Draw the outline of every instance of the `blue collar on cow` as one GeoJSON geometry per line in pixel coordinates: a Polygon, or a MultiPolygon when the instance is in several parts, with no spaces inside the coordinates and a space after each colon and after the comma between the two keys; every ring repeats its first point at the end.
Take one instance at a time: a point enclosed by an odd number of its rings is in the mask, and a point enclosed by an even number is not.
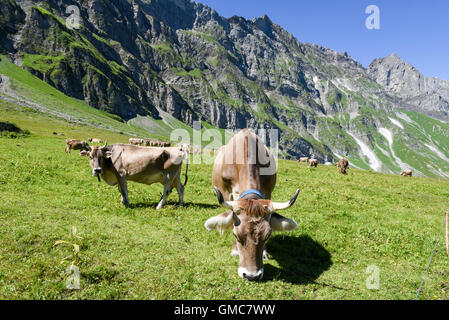
{"type": "Polygon", "coordinates": [[[250,194],[254,194],[260,197],[261,198],[263,198],[263,196],[260,191],[259,191],[255,189],[251,189],[247,190],[240,195],[239,200],[246,196],[250,194]]]}

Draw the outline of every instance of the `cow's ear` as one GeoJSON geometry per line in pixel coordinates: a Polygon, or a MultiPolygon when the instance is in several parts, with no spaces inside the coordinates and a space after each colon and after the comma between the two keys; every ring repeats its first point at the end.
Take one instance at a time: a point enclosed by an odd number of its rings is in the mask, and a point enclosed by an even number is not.
{"type": "Polygon", "coordinates": [[[270,222],[271,228],[275,231],[284,231],[293,230],[297,227],[297,223],[292,219],[290,219],[276,213],[272,213],[274,214],[271,214],[270,222]]]}
{"type": "Polygon", "coordinates": [[[231,228],[234,224],[234,219],[235,215],[232,210],[230,210],[226,212],[210,218],[206,221],[204,225],[207,230],[210,231],[214,229],[218,230],[221,234],[224,230],[231,228]]]}
{"type": "Polygon", "coordinates": [[[109,159],[110,158],[112,157],[112,151],[107,151],[105,154],[105,158],[109,159]]]}
{"type": "Polygon", "coordinates": [[[80,156],[89,156],[89,151],[83,150],[81,151],[80,152],[80,156]]]}

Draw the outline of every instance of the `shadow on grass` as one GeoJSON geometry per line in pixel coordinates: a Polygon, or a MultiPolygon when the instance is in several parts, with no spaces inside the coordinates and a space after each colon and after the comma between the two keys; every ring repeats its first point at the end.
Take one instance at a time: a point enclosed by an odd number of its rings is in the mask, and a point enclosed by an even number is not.
{"type": "Polygon", "coordinates": [[[264,265],[264,280],[269,281],[277,279],[285,281],[294,284],[308,284],[315,283],[315,281],[321,274],[332,266],[331,255],[326,249],[313,239],[306,235],[302,235],[298,237],[285,236],[281,235],[276,235],[270,239],[267,245],[267,250],[273,259],[277,261],[280,266],[280,268],[267,264],[264,265]]]}
{"type": "MultiPolygon", "coordinates": [[[[167,201],[167,202],[162,209],[170,207],[171,209],[172,207],[187,208],[185,209],[194,208],[215,209],[220,207],[220,205],[216,204],[206,204],[200,203],[184,202],[184,205],[181,207],[178,206],[178,202],[176,201],[167,201]]],[[[131,203],[129,206],[130,209],[141,208],[151,208],[156,209],[157,205],[158,205],[159,201],[147,201],[149,202],[145,202],[131,203]]]]}

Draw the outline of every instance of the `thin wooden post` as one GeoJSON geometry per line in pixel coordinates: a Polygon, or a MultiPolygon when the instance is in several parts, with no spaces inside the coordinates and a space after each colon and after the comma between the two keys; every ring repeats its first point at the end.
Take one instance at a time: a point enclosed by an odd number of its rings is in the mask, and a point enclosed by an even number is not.
{"type": "Polygon", "coordinates": [[[446,211],[446,253],[449,254],[449,241],[448,224],[448,219],[449,211],[446,211]]]}

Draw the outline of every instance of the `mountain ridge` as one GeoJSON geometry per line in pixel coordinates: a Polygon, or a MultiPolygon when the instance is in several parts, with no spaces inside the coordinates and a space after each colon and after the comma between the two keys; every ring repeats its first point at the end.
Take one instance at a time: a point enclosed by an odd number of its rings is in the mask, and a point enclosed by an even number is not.
{"type": "MultiPolygon", "coordinates": [[[[3,51],[14,57],[16,63],[64,93],[86,101],[93,107],[119,115],[125,121],[133,122],[138,117],[161,119],[168,114],[190,126],[195,121],[202,121],[223,129],[253,128],[280,129],[280,148],[284,157],[314,156],[323,162],[331,162],[341,157],[346,157],[357,167],[395,173],[405,164],[426,175],[441,175],[435,165],[449,171],[446,163],[440,159],[436,161],[430,146],[449,157],[449,147],[435,132],[427,132],[421,123],[434,121],[426,118],[413,118],[417,107],[383,84],[381,74],[377,77],[345,52],[341,53],[319,45],[302,43],[266,15],[250,20],[236,16],[224,18],[211,8],[196,2],[187,0],[165,1],[114,0],[105,5],[102,1],[94,0],[78,2],[83,26],[78,30],[70,30],[65,25],[65,9],[72,1],[42,1],[32,4],[28,1],[0,0],[11,4],[10,8],[23,8],[24,18],[19,9],[10,9],[3,25],[12,25],[6,40],[0,42],[3,51]],[[388,131],[395,139],[390,145],[388,131]],[[12,42],[16,51],[7,46],[12,42]]],[[[435,124],[445,130],[444,123],[435,124]]],[[[383,72],[384,66],[378,62],[378,66],[383,72]]]]}
{"type": "Polygon", "coordinates": [[[435,77],[426,77],[410,63],[406,62],[395,53],[386,57],[373,60],[367,69],[368,75],[375,81],[381,85],[386,89],[398,94],[401,98],[415,110],[436,118],[442,120],[449,121],[449,82],[435,77]]]}

